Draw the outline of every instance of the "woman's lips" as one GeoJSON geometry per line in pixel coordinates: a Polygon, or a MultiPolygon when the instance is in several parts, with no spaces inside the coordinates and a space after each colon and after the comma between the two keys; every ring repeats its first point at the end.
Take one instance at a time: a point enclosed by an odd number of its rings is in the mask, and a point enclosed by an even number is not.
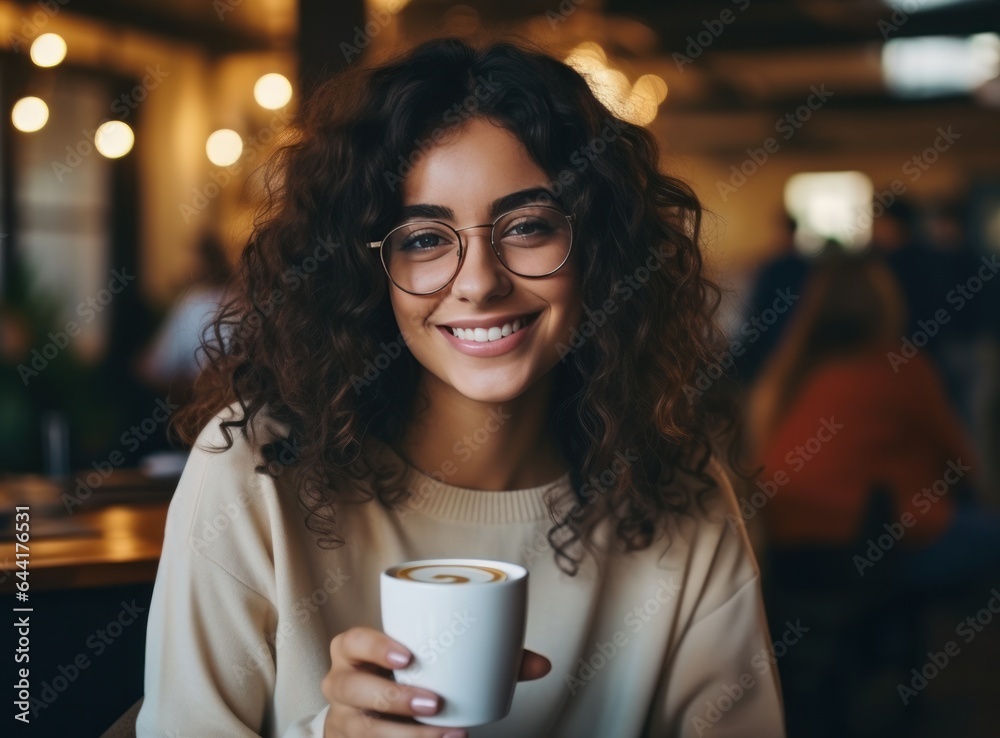
{"type": "Polygon", "coordinates": [[[532,331],[540,313],[535,313],[528,316],[524,325],[517,331],[494,341],[480,342],[461,339],[455,336],[451,328],[443,325],[436,326],[449,343],[457,350],[467,355],[481,357],[490,357],[500,355],[513,350],[523,342],[527,334],[532,331]]]}

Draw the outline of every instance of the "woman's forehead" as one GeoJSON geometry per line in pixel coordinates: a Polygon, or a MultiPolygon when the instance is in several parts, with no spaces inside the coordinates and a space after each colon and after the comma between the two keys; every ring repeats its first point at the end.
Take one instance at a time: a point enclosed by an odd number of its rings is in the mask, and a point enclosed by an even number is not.
{"type": "Polygon", "coordinates": [[[419,151],[410,170],[404,179],[402,189],[402,202],[404,206],[420,204],[442,205],[456,211],[473,208],[484,213],[493,201],[513,192],[536,186],[547,185],[547,176],[533,160],[522,143],[508,131],[486,122],[470,121],[442,142],[419,151]]]}

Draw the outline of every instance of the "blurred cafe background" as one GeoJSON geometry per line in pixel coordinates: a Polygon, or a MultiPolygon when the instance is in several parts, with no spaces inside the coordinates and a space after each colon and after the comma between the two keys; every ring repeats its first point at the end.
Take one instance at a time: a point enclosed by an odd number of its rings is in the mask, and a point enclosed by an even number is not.
{"type": "Polygon", "coordinates": [[[737,481],[740,509],[762,570],[774,648],[746,667],[751,674],[780,669],[790,736],[993,736],[1000,730],[1000,533],[1000,3],[990,0],[472,0],[463,4],[441,0],[0,0],[0,594],[6,607],[17,607],[18,582],[30,581],[33,735],[100,735],[141,697],[145,625],[167,506],[186,453],[167,433],[167,422],[198,374],[197,336],[221,299],[261,198],[260,165],[289,132],[301,97],[325,74],[432,35],[509,31],[536,40],[579,69],[610,109],[656,134],[666,169],[692,183],[706,206],[705,253],[710,272],[725,290],[720,315],[731,345],[687,392],[737,401],[743,419],[744,463],[761,471],[752,483],[737,481]],[[15,549],[15,508],[30,505],[30,573],[25,577],[15,549]]]}

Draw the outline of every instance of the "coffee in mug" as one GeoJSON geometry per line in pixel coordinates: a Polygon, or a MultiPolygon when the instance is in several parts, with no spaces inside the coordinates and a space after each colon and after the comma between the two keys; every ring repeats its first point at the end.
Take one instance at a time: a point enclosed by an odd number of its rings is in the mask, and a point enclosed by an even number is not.
{"type": "Polygon", "coordinates": [[[438,564],[429,565],[425,564],[399,567],[394,567],[388,570],[389,575],[401,579],[433,583],[452,584],[473,584],[506,581],[508,575],[502,570],[494,567],[451,564],[444,565],[438,564]]]}
{"type": "Polygon", "coordinates": [[[408,668],[393,670],[396,681],[433,691],[442,698],[442,707],[436,716],[415,716],[420,723],[444,727],[470,727],[500,720],[509,713],[521,664],[527,615],[527,570],[519,565],[500,561],[473,559],[434,559],[408,562],[387,568],[380,576],[382,631],[409,649],[414,656],[408,668]]]}

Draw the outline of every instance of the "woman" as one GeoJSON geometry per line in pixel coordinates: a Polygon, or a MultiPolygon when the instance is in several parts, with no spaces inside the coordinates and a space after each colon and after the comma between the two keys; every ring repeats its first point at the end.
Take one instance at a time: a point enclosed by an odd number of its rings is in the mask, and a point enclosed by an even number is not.
{"type": "MultiPolygon", "coordinates": [[[[804,288],[801,309],[751,395],[748,425],[753,445],[775,492],[764,513],[769,544],[780,547],[808,544],[855,546],[873,487],[887,486],[895,504],[891,523],[898,532],[902,568],[910,586],[917,587],[949,585],[1000,573],[1000,518],[970,498],[970,491],[982,475],[981,465],[954,409],[950,405],[940,375],[923,353],[906,351],[902,337],[908,320],[900,286],[884,261],[868,256],[835,256],[819,268],[804,288]]],[[[857,555],[853,560],[860,576],[876,565],[876,560],[857,555]]],[[[947,330],[947,314],[941,328],[947,330]]]]}
{"type": "Polygon", "coordinates": [[[736,499],[710,444],[718,419],[686,398],[683,390],[716,355],[717,333],[710,316],[718,294],[702,274],[699,201],[683,183],[657,172],[658,148],[648,131],[620,120],[599,103],[579,73],[544,54],[503,42],[475,47],[449,39],[428,42],[380,67],[354,69],[326,83],[304,106],[297,133],[276,162],[271,201],[242,257],[241,295],[220,314],[212,358],[198,385],[199,398],[176,422],[195,445],[172,504],[149,620],[145,701],[139,719],[139,734],[437,738],[441,736],[591,736],[784,735],[756,564],[741,525],[731,525],[736,499]],[[416,658],[380,631],[378,572],[393,563],[434,556],[493,557],[530,568],[527,647],[511,713],[504,721],[466,731],[425,726],[412,719],[441,709],[438,695],[392,682],[391,672],[416,658]]]}

